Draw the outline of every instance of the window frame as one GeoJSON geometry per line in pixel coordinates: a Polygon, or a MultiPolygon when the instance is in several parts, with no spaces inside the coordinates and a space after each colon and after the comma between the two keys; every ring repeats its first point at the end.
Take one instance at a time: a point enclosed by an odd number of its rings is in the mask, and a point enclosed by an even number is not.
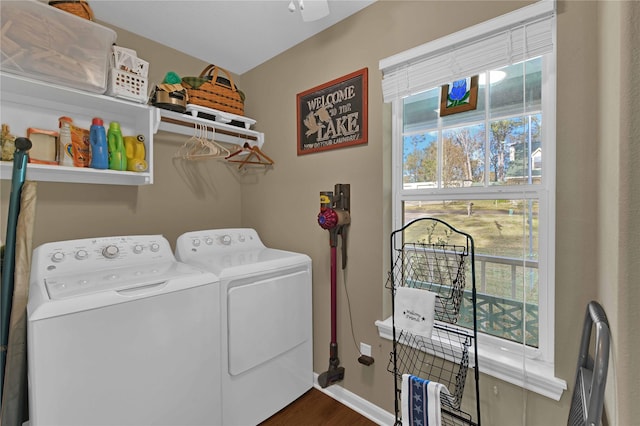
{"type": "MultiPolygon", "coordinates": [[[[391,100],[391,135],[392,139],[391,192],[391,217],[392,229],[398,229],[405,225],[403,206],[404,201],[455,200],[474,198],[479,199],[506,199],[533,198],[539,201],[539,219],[547,224],[538,228],[538,248],[540,265],[538,294],[539,324],[539,348],[533,348],[479,332],[478,344],[480,371],[559,401],[563,390],[567,388],[566,382],[555,377],[554,364],[555,290],[555,214],[556,162],[555,158],[556,144],[556,50],[554,46],[553,52],[544,54],[541,109],[543,116],[542,134],[544,150],[544,175],[542,183],[523,186],[504,185],[483,187],[403,189],[403,100],[399,95],[391,100]]],[[[523,10],[528,9],[531,15],[539,12],[540,7],[548,7],[549,1],[544,1],[495,19],[502,19],[511,15],[514,25],[528,14],[523,10]]],[[[489,29],[493,20],[445,38],[453,47],[460,37],[465,37],[476,31],[480,37],[483,31],[478,31],[478,27],[489,29]]],[[[388,320],[377,322],[381,336],[385,337],[389,324],[388,320]]],[[[412,59],[411,50],[398,55],[408,62],[412,59]]],[[[555,17],[553,17],[552,30],[553,43],[555,47],[555,17]]],[[[413,49],[414,57],[418,56],[419,49],[413,49]]],[[[442,41],[437,39],[438,45],[443,46],[442,41]]],[[[384,70],[383,62],[389,60],[382,60],[380,66],[384,70]]]]}

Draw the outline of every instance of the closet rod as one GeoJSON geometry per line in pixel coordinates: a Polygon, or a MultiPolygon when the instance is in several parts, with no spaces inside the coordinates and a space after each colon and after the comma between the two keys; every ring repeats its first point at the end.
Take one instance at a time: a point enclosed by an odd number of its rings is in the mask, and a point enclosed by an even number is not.
{"type": "MultiPolygon", "coordinates": [[[[256,141],[259,139],[255,136],[249,135],[241,133],[229,131],[224,129],[219,128],[214,125],[207,125],[210,127],[214,128],[216,133],[218,133],[234,137],[236,137],[248,140],[256,141]]],[[[188,122],[168,117],[162,116],[161,121],[169,123],[183,126],[193,128],[195,123],[191,122],[188,122]]]]}

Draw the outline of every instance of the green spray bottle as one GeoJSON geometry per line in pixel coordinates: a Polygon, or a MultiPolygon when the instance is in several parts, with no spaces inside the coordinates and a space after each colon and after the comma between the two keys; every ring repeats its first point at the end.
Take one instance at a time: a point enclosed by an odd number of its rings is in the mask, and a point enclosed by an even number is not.
{"type": "Polygon", "coordinates": [[[123,171],[127,171],[127,163],[126,150],[124,142],[119,123],[117,122],[111,122],[107,134],[109,157],[109,169],[123,171]]]}

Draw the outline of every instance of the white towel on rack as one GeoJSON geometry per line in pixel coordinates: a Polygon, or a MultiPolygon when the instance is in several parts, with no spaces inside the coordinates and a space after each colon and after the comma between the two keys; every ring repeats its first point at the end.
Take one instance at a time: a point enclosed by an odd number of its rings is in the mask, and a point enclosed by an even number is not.
{"type": "Polygon", "coordinates": [[[435,310],[436,294],[427,290],[408,287],[398,287],[395,294],[394,317],[394,324],[396,328],[410,332],[423,337],[430,338],[433,327],[435,310]]]}
{"type": "Polygon", "coordinates": [[[448,395],[450,394],[446,386],[440,383],[423,379],[409,374],[402,374],[401,402],[402,426],[441,426],[441,391],[448,395]]]}

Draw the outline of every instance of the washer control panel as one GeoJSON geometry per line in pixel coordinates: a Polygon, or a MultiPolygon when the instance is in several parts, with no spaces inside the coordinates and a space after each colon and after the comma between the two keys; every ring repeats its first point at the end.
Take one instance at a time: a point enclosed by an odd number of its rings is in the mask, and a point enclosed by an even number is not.
{"type": "Polygon", "coordinates": [[[107,237],[71,240],[43,244],[34,250],[32,272],[42,277],[53,275],[76,273],[78,272],[126,267],[143,263],[167,261],[175,261],[171,248],[167,240],[162,235],[145,235],[141,236],[107,237]]]}

